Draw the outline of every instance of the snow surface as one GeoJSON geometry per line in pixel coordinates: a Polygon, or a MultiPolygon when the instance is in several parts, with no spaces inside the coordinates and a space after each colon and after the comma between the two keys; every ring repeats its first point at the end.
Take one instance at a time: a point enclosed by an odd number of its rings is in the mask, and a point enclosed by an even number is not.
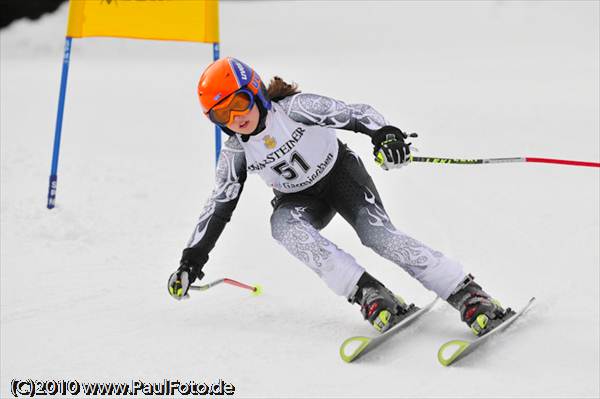
{"type": "MultiPolygon", "coordinates": [[[[250,177],[235,213],[205,267],[207,281],[226,276],[265,287],[259,298],[227,285],[192,294],[189,300],[177,303],[167,295],[166,285],[213,184],[213,127],[200,113],[195,92],[196,80],[213,55],[210,45],[110,39],[75,40],[73,46],[59,171],[57,208],[45,209],[67,11],[66,6],[38,21],[18,21],[1,32],[1,397],[7,398],[12,378],[161,381],[164,377],[211,382],[221,378],[235,385],[238,397],[599,397],[600,171],[592,168],[528,164],[460,166],[418,164],[387,173],[366,162],[396,226],[462,262],[481,284],[507,306],[521,307],[532,295],[539,299],[534,308],[508,331],[450,369],[438,365],[436,351],[445,340],[471,337],[455,310],[441,302],[428,316],[389,343],[351,365],[340,361],[337,348],[347,336],[373,333],[354,307],[332,294],[318,278],[271,239],[269,223],[271,194],[258,177],[250,177]]],[[[414,142],[423,155],[462,157],[536,156],[599,161],[599,5],[598,1],[540,2],[362,2],[222,2],[221,8],[222,55],[234,55],[255,67],[266,80],[276,74],[299,83],[305,92],[321,93],[347,101],[371,103],[397,126],[421,134],[414,142]]],[[[362,246],[350,227],[337,216],[323,232],[395,291],[415,303],[425,303],[433,296],[401,270],[362,246]]],[[[372,148],[366,137],[342,131],[338,134],[367,162],[372,148]]]]}

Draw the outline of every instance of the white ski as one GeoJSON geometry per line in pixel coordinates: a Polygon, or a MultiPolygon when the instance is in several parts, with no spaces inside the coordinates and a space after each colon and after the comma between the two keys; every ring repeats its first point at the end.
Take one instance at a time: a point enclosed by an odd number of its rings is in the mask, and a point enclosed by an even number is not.
{"type": "Polygon", "coordinates": [[[419,309],[392,327],[387,331],[377,336],[373,337],[355,336],[347,339],[341,344],[339,352],[342,360],[349,363],[368,352],[372,350],[381,344],[418,318],[430,310],[434,306],[438,299],[438,296],[434,300],[424,307],[419,309]]]}
{"type": "Polygon", "coordinates": [[[528,310],[536,298],[532,297],[526,305],[520,310],[501,324],[496,327],[491,331],[483,336],[470,341],[460,340],[452,340],[442,345],[438,351],[438,361],[444,366],[448,366],[460,359],[466,356],[472,352],[491,337],[503,331],[528,310]]]}

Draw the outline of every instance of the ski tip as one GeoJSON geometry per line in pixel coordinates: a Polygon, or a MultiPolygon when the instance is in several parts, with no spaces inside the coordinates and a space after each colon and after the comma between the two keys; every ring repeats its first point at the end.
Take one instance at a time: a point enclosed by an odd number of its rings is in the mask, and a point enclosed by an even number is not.
{"type": "Polygon", "coordinates": [[[368,345],[371,340],[371,338],[359,336],[355,336],[345,340],[340,347],[340,355],[343,360],[348,363],[352,362],[355,358],[359,356],[368,345]]]}
{"type": "Polygon", "coordinates": [[[252,293],[253,296],[258,296],[262,295],[263,291],[263,290],[262,286],[258,285],[255,285],[253,290],[252,293]]]}
{"type": "Polygon", "coordinates": [[[443,366],[447,367],[455,361],[458,357],[470,344],[468,341],[456,340],[452,340],[442,345],[438,351],[438,360],[443,366]]]}

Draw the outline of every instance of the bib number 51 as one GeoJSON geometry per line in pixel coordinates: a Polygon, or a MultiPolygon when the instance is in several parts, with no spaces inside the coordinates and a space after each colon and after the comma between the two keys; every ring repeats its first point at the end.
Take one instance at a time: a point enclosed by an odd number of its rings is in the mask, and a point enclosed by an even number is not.
{"type": "Polygon", "coordinates": [[[288,180],[292,180],[297,178],[298,174],[292,164],[296,164],[297,165],[306,172],[311,168],[306,161],[302,158],[298,152],[292,152],[289,163],[285,160],[271,167],[271,169],[284,178],[288,180]]]}

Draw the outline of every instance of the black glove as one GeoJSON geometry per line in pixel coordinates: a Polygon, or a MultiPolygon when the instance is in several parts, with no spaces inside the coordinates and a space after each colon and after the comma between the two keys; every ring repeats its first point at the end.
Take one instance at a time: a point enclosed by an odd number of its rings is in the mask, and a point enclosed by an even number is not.
{"type": "MultiPolygon", "coordinates": [[[[404,143],[409,136],[394,126],[385,126],[375,131],[372,137],[372,142],[374,146],[373,154],[375,155],[375,160],[382,168],[386,170],[403,166],[406,162],[410,161],[410,146],[413,143],[404,143]]],[[[417,133],[411,133],[410,137],[417,137],[417,133]]]]}
{"type": "Polygon", "coordinates": [[[178,270],[171,275],[168,281],[168,290],[170,295],[175,299],[180,300],[187,296],[190,286],[196,279],[200,280],[204,277],[204,273],[200,270],[194,271],[194,268],[187,263],[182,262],[178,270]]]}

